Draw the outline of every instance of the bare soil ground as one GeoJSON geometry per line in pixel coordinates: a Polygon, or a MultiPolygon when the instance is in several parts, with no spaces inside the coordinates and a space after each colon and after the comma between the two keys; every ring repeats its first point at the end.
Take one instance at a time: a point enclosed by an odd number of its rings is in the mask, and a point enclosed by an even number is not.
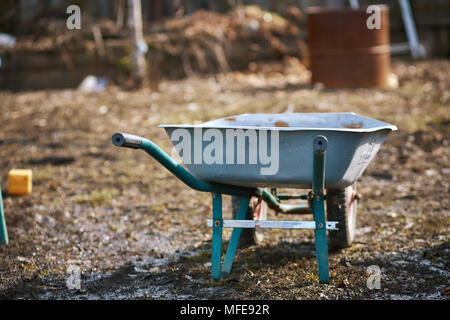
{"type": "MultiPolygon", "coordinates": [[[[231,72],[210,77],[161,82],[158,91],[144,90],[129,92],[112,87],[97,93],[82,93],[72,90],[0,93],[0,172],[10,244],[0,247],[0,299],[182,299],[449,299],[449,218],[450,64],[448,60],[415,62],[397,59],[393,64],[393,72],[398,75],[399,87],[382,89],[333,90],[310,85],[308,72],[287,63],[278,70],[261,65],[252,65],[252,73],[231,72]],[[170,141],[158,124],[202,121],[247,112],[338,112],[351,111],[395,124],[400,130],[391,134],[357,185],[363,197],[358,206],[357,240],[351,248],[330,253],[330,284],[318,284],[312,231],[273,230],[266,232],[264,242],[238,251],[230,279],[217,281],[210,280],[210,255],[211,233],[204,221],[211,216],[211,196],[189,189],[143,152],[115,148],[111,143],[111,135],[118,131],[135,133],[156,141],[168,152],[171,148],[170,141]],[[15,197],[6,195],[7,172],[12,168],[32,168],[34,176],[32,195],[15,197]],[[369,289],[367,268],[374,264],[381,269],[381,289],[369,289]],[[68,289],[69,266],[78,266],[81,271],[81,289],[68,289]]],[[[230,216],[230,200],[225,198],[225,218],[230,216]]]]}

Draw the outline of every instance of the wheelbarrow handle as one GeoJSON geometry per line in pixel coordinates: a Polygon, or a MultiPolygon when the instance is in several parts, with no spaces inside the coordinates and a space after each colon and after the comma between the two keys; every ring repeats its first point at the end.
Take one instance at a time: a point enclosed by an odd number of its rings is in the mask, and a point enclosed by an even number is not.
{"type": "MultiPolygon", "coordinates": [[[[124,133],[115,133],[112,137],[112,141],[115,146],[122,147],[126,147],[136,149],[142,149],[160,163],[178,178],[187,185],[192,188],[199,191],[206,192],[221,193],[231,195],[248,197],[255,196],[263,199],[269,206],[277,212],[288,213],[311,213],[311,208],[300,205],[282,204],[266,190],[257,188],[250,188],[227,185],[218,183],[206,182],[196,178],[173,159],[153,142],[145,138],[136,135],[124,133]]],[[[322,148],[323,146],[323,144],[317,144],[322,148]]]]}
{"type": "Polygon", "coordinates": [[[142,141],[144,139],[136,135],[124,133],[115,133],[112,137],[112,141],[115,146],[121,147],[125,147],[137,149],[141,147],[142,141]]]}
{"type": "Polygon", "coordinates": [[[123,133],[115,133],[112,137],[112,141],[115,146],[122,147],[126,147],[136,149],[141,149],[145,151],[178,178],[187,185],[192,188],[199,191],[206,192],[221,193],[225,194],[250,197],[256,194],[257,190],[253,188],[249,188],[226,185],[218,183],[206,182],[195,177],[182,166],[173,159],[157,145],[148,139],[131,134],[123,133]]]}

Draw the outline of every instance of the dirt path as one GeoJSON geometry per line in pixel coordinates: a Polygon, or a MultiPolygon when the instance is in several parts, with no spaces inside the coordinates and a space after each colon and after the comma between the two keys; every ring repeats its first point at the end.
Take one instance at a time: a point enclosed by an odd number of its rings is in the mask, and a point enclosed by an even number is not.
{"type": "MultiPolygon", "coordinates": [[[[308,72],[260,73],[230,73],[214,77],[161,83],[159,92],[148,91],[125,92],[113,87],[98,93],[82,94],[74,90],[0,94],[0,176],[5,195],[9,168],[32,168],[34,176],[33,194],[20,197],[4,196],[4,205],[11,245],[0,247],[0,298],[127,299],[134,298],[163,299],[183,298],[202,299],[336,299],[370,298],[375,299],[449,299],[449,137],[450,63],[446,61],[395,61],[393,67],[401,85],[396,89],[326,90],[318,86],[308,85],[308,72]],[[190,190],[142,152],[118,149],[112,146],[110,138],[115,131],[127,131],[153,139],[169,151],[171,143],[157,124],[202,121],[245,112],[336,112],[351,111],[399,125],[399,131],[391,135],[360,180],[358,187],[364,197],[358,208],[357,240],[353,247],[330,255],[330,285],[318,284],[312,231],[267,231],[264,243],[239,251],[230,279],[214,282],[210,280],[210,248],[211,232],[204,223],[210,217],[211,195],[190,190]],[[381,273],[380,289],[368,289],[368,266],[377,266],[381,273]],[[81,269],[81,286],[80,290],[67,288],[70,266],[81,269]]],[[[225,198],[225,216],[230,212],[230,200],[225,198]]]]}

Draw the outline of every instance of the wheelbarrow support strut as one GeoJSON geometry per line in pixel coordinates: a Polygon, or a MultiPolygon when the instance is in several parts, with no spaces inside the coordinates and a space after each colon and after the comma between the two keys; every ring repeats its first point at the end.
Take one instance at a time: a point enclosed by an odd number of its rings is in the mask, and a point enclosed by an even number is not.
{"type": "MultiPolygon", "coordinates": [[[[223,228],[222,209],[222,194],[213,193],[213,224],[212,247],[212,257],[211,261],[212,269],[212,278],[216,280],[227,277],[231,271],[232,266],[242,231],[242,228],[234,227],[232,233],[225,256],[223,264],[221,263],[222,255],[222,232],[223,228]]],[[[245,197],[241,197],[240,200],[238,212],[235,220],[244,220],[245,218],[250,198],[245,197]]]]}
{"type": "Polygon", "coordinates": [[[318,265],[319,279],[321,283],[329,283],[328,250],[327,245],[326,224],[324,206],[325,167],[325,158],[327,146],[327,139],[323,136],[317,136],[313,142],[314,155],[313,162],[313,181],[312,185],[313,189],[313,199],[312,204],[315,223],[315,235],[316,253],[318,265]]]}
{"type": "MultiPolygon", "coordinates": [[[[324,283],[329,283],[328,254],[326,230],[336,230],[337,221],[325,221],[324,202],[325,170],[325,157],[327,146],[327,139],[323,136],[317,136],[313,142],[313,161],[312,198],[309,206],[282,204],[274,195],[263,189],[247,188],[217,183],[207,182],[197,179],[155,144],[149,140],[138,136],[122,133],[115,133],[112,138],[113,144],[119,147],[126,147],[144,150],[188,186],[199,191],[212,193],[212,211],[213,219],[207,221],[207,226],[212,227],[212,247],[211,266],[212,278],[216,280],[227,277],[230,273],[242,231],[242,228],[274,228],[297,229],[314,229],[319,276],[319,282],[324,283]],[[245,220],[251,196],[259,197],[264,200],[269,207],[280,213],[293,213],[298,214],[313,213],[314,221],[273,221],[245,220]],[[234,220],[223,220],[222,209],[222,194],[237,196],[241,197],[238,212],[234,220]],[[222,264],[222,232],[224,227],[231,227],[233,230],[224,259],[222,264]]],[[[289,196],[283,195],[282,198],[289,199],[289,196]]]]}

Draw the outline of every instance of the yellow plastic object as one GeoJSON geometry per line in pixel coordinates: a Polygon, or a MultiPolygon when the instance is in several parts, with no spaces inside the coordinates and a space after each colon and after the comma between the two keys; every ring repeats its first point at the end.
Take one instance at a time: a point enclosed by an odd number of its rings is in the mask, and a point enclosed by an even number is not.
{"type": "Polygon", "coordinates": [[[8,176],[8,194],[13,195],[19,195],[30,194],[32,190],[32,169],[10,169],[8,176]]]}

